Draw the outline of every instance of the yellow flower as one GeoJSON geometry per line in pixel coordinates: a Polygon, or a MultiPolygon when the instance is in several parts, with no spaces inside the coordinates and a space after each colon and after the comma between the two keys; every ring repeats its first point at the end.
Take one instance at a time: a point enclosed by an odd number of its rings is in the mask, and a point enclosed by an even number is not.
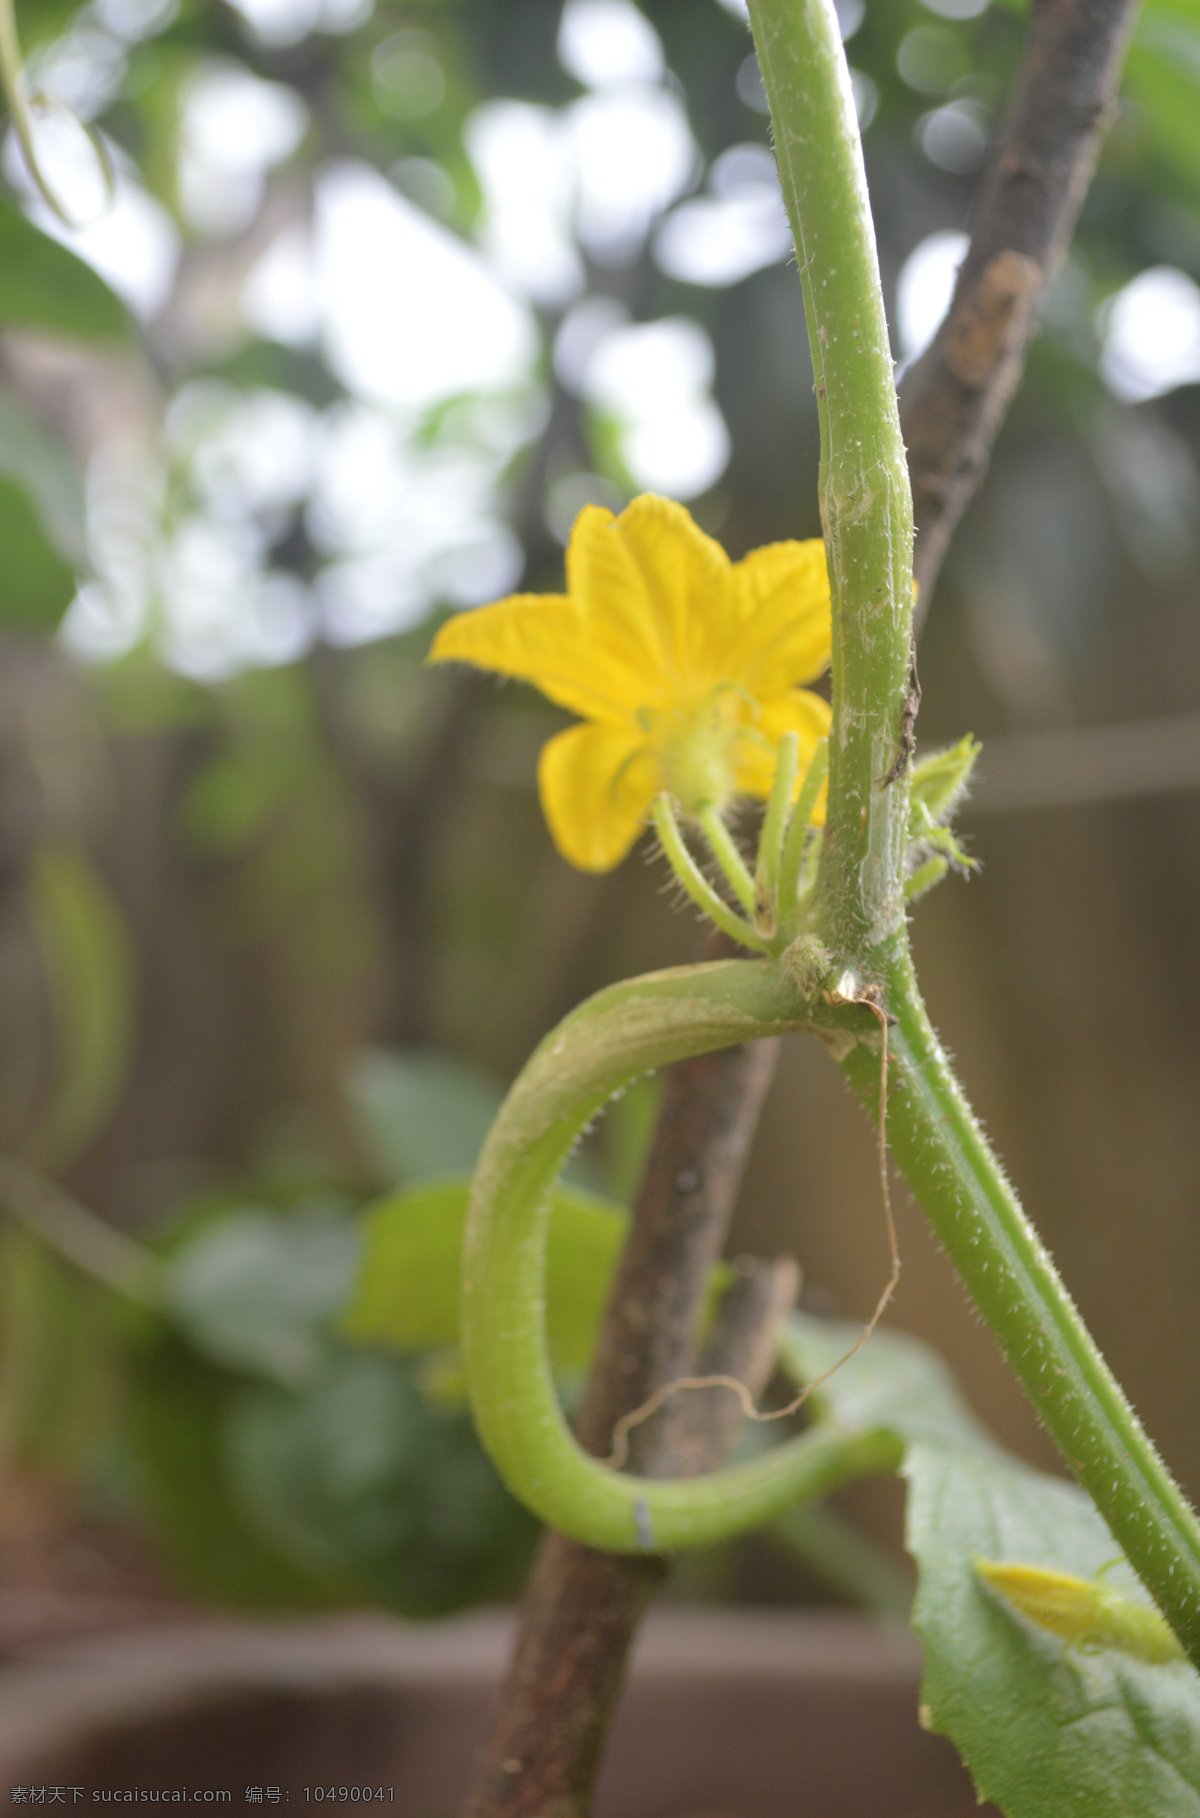
{"type": "Polygon", "coordinates": [[[617,516],[597,506],[586,506],[576,521],[567,551],[567,595],[519,595],[451,619],[434,640],[431,661],[459,660],[532,682],[550,699],[585,718],[549,741],[541,753],[538,782],[547,822],[562,854],[580,869],[599,872],[613,868],[631,847],[657,795],[666,789],[688,815],[724,809],[734,794],[769,795],[779,738],[791,729],[799,736],[801,772],[830,725],[829,705],[798,685],[818,679],[830,659],[831,603],[822,541],[769,544],[733,565],[719,544],[700,531],[682,505],[644,494],[617,516]]]}

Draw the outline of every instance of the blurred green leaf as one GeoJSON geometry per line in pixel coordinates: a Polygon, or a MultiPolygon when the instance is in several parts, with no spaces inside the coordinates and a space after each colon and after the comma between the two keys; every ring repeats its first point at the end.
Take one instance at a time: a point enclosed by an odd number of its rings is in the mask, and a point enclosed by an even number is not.
{"type": "Polygon", "coordinates": [[[129,337],[129,319],[122,303],[90,266],[28,221],[18,210],[0,201],[0,327],[28,327],[65,334],[83,340],[112,341],[129,337]]]}
{"type": "Polygon", "coordinates": [[[263,1540],[298,1568],[358,1599],[378,1602],[407,1616],[433,1616],[516,1589],[536,1535],[535,1521],[508,1495],[480,1447],[467,1413],[438,1410],[420,1393],[413,1366],[394,1358],[343,1352],[332,1355],[320,1380],[303,1393],[262,1386],[245,1392],[231,1412],[227,1457],[236,1500],[263,1540]]]}
{"type": "Polygon", "coordinates": [[[1126,64],[1125,87],[1141,105],[1145,132],[1161,154],[1193,191],[1200,191],[1200,22],[1179,12],[1160,8],[1143,20],[1126,64]]]}
{"type": "Polygon", "coordinates": [[[56,1079],[50,1100],[25,1146],[28,1158],[47,1171],[59,1169],[81,1152],[109,1118],[124,1085],[134,1039],[135,961],[124,918],[108,887],[80,845],[50,841],[36,850],[29,873],[29,911],[43,966],[54,1031],[56,1079]]]}
{"type": "MultiPolygon", "coordinates": [[[[1150,1665],[1110,1647],[1086,1653],[1028,1621],[978,1579],[972,1558],[1036,1565],[1092,1579],[1120,1552],[1087,1496],[1073,1486],[995,1457],[972,1457],[944,1445],[914,1444],[908,1452],[908,1543],[921,1571],[913,1622],[927,1653],[923,1697],[930,1727],[953,1738],[972,1772],[980,1798],[994,1800],[1010,1818],[1059,1818],[1074,1812],[1093,1818],[1129,1818],[1133,1812],[1163,1818],[1194,1818],[1200,1811],[1200,1675],[1186,1662],[1150,1665]]],[[[1150,1602],[1127,1566],[1104,1582],[1140,1603],[1150,1602]]]]}
{"type": "MultiPolygon", "coordinates": [[[[393,1195],[377,1203],[365,1216],[362,1264],[355,1292],[341,1321],[341,1330],[355,1341],[386,1344],[405,1352],[440,1349],[458,1341],[461,1255],[470,1182],[460,1178],[393,1195]]],[[[552,1360],[558,1371],[572,1375],[586,1368],[626,1228],[626,1218],[621,1209],[576,1189],[559,1187],[552,1201],[547,1263],[547,1331],[552,1360]]]]}
{"type": "Polygon", "coordinates": [[[353,1058],[348,1074],[346,1091],[383,1178],[402,1183],[470,1172],[504,1096],[500,1086],[464,1064],[440,1055],[415,1051],[398,1054],[366,1049],[353,1058]]]}
{"type": "Polygon", "coordinates": [[[57,628],[77,590],[76,570],[56,550],[25,490],[13,480],[0,473],[0,545],[5,551],[4,577],[0,585],[0,621],[23,631],[51,632],[57,628]]]}
{"type": "Polygon", "coordinates": [[[337,1600],[326,1584],[265,1544],[246,1520],[230,1488],[225,1433],[231,1408],[244,1388],[244,1382],[204,1362],[182,1340],[164,1328],[137,1349],[131,1361],[131,1401],[128,1437],[140,1499],[161,1554],[185,1591],[193,1595],[248,1607],[321,1608],[337,1600]]]}
{"type": "Polygon", "coordinates": [[[284,1214],[241,1208],[204,1225],[177,1248],[165,1268],[166,1299],[170,1315],[200,1353],[220,1365],[263,1375],[285,1385],[301,1384],[317,1375],[325,1352],[324,1333],[347,1298],[358,1268],[359,1234],[345,1219],[319,1212],[284,1214]]]}

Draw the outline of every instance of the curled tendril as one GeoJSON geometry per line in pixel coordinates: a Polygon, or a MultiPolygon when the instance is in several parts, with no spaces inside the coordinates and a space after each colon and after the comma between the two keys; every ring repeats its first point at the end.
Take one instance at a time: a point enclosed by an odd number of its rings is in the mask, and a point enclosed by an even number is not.
{"type": "MultiPolygon", "coordinates": [[[[62,202],[42,167],[34,142],[33,118],[35,111],[48,111],[53,104],[45,95],[27,88],[12,0],[0,0],[0,85],[28,172],[41,197],[57,218],[72,229],[84,225],[62,202]]],[[[115,196],[116,176],[110,152],[102,136],[94,126],[72,115],[94,150],[103,181],[105,194],[104,208],[110,206],[115,196]]]]}

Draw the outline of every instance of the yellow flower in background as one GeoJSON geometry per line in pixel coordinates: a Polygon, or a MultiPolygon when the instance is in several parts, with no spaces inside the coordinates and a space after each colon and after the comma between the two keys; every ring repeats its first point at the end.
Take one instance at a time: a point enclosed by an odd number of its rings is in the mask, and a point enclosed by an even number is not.
{"type": "Polygon", "coordinates": [[[831,611],[824,548],[820,539],[764,546],[736,564],[674,501],[643,494],[618,515],[590,505],[577,518],[567,553],[566,595],[519,595],[451,619],[437,634],[430,661],[458,660],[530,682],[585,721],[550,739],[540,755],[539,784],[543,809],[559,851],[581,870],[600,872],[613,868],[630,849],[659,792],[667,790],[690,817],[709,807],[720,813],[738,793],[764,798],[770,793],[779,738],[789,730],[799,736],[801,775],[830,722],[828,703],[800,685],[818,679],[831,657],[831,611]]]}

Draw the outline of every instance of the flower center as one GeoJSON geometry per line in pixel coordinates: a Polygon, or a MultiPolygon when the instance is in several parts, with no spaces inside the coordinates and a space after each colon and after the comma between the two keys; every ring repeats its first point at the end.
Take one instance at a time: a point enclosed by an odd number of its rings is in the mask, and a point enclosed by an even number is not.
{"type": "Polygon", "coordinates": [[[674,797],[685,814],[693,817],[706,808],[722,811],[734,793],[734,748],[739,732],[736,698],[729,690],[714,692],[698,703],[675,709],[663,716],[655,728],[664,788],[674,797]]]}

